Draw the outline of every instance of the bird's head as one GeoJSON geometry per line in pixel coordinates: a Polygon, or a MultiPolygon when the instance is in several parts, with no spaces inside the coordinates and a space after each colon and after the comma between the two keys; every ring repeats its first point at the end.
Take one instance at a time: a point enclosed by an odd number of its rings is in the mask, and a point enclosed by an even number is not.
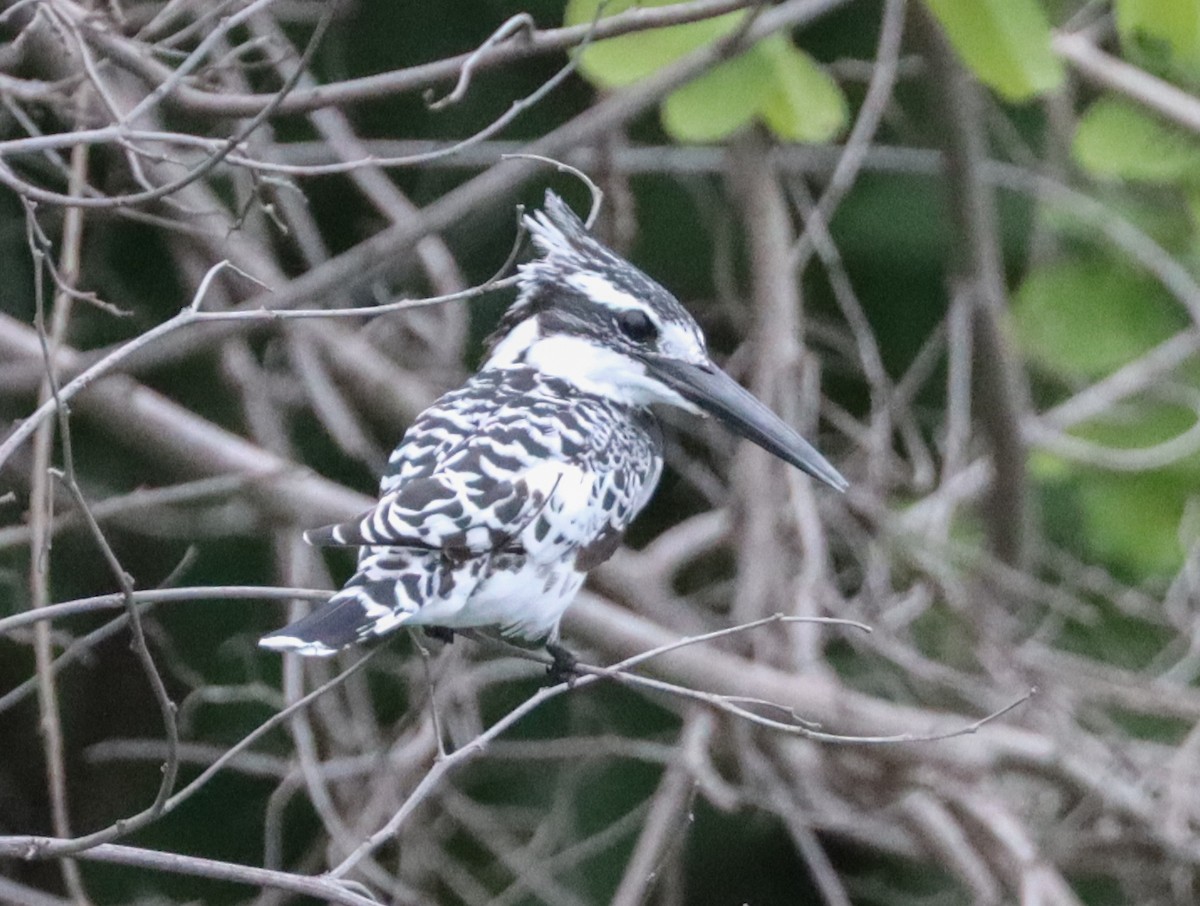
{"type": "Polygon", "coordinates": [[[803,438],[711,361],[699,325],[671,293],[591,236],[586,227],[557,195],[547,191],[544,209],[524,218],[541,257],[520,267],[519,296],[504,316],[492,342],[485,368],[525,365],[568,382],[580,391],[630,405],[665,404],[714,415],[733,431],[840,491],[847,486],[845,479],[803,438]]]}

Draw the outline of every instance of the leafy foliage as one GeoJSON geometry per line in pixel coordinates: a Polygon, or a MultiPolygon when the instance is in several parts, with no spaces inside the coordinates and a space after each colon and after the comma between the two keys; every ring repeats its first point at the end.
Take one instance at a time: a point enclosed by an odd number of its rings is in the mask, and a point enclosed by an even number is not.
{"type": "Polygon", "coordinates": [[[1082,116],[1076,130],[1073,149],[1075,158],[1087,171],[1098,177],[1169,185],[1180,184],[1200,189],[1200,139],[1184,130],[1167,124],[1128,101],[1106,96],[1094,102],[1082,116]]]}
{"type": "Polygon", "coordinates": [[[947,36],[964,61],[981,81],[1009,100],[1022,101],[1057,88],[1063,80],[1063,68],[1050,47],[1051,32],[1045,13],[1038,0],[922,0],[944,28],[947,36]]]}
{"type": "MultiPolygon", "coordinates": [[[[667,133],[678,142],[710,143],[728,137],[751,122],[762,121],[777,137],[788,141],[817,142],[830,140],[843,130],[847,116],[846,100],[837,84],[810,56],[794,46],[785,36],[774,35],[670,94],[662,104],[662,123],[667,133]]],[[[594,85],[615,89],[636,82],[686,54],[735,32],[748,14],[732,13],[702,21],[655,29],[595,42],[581,53],[580,70],[594,85]]],[[[608,17],[634,6],[635,0],[569,0],[564,16],[566,25],[594,22],[599,12],[608,17]]],[[[654,0],[641,6],[668,6],[678,0],[654,0]]]]}
{"type": "Polygon", "coordinates": [[[1134,60],[1157,71],[1193,82],[1200,78],[1200,8],[1191,0],[1117,0],[1114,4],[1117,26],[1123,48],[1134,60]]]}
{"type": "Polygon", "coordinates": [[[1079,256],[1039,266],[1026,277],[1014,299],[1013,320],[1017,338],[1032,360],[1052,374],[1067,380],[1100,378],[1131,361],[1183,327],[1183,318],[1173,300],[1154,279],[1101,255],[1079,256]]]}

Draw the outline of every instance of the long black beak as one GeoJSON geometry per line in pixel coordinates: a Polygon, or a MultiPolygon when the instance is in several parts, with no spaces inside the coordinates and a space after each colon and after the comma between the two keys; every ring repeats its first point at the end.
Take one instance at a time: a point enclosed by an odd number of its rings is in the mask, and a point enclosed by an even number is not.
{"type": "Polygon", "coordinates": [[[715,365],[699,365],[657,355],[643,359],[651,374],[706,412],[714,416],[737,434],[839,491],[844,491],[849,483],[818,451],[761,402],[715,365]]]}

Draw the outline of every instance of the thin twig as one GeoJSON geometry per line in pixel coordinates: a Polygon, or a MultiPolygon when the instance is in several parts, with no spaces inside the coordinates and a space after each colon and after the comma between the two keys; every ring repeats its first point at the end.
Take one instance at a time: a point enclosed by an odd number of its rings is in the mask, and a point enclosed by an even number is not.
{"type": "MultiPolygon", "coordinates": [[[[518,13],[507,20],[499,27],[462,63],[458,79],[452,91],[436,101],[429,92],[425,98],[428,109],[437,111],[459,102],[464,98],[469,87],[474,70],[481,60],[491,48],[519,36],[528,42],[536,33],[536,25],[532,17],[527,13],[518,13]]],[[[590,40],[594,30],[585,36],[585,40],[590,40]]]]}
{"type": "MultiPolygon", "coordinates": [[[[289,81],[231,137],[224,142],[220,148],[183,176],[158,186],[138,192],[122,195],[97,197],[75,193],[64,194],[40,188],[23,180],[5,162],[0,154],[0,181],[26,199],[42,203],[88,208],[107,208],[142,204],[170,197],[214,170],[224,159],[263,123],[269,119],[293,85],[294,79],[289,81]]],[[[304,52],[302,63],[311,57],[331,20],[336,4],[330,2],[304,52]]],[[[247,9],[252,9],[275,0],[257,0],[247,9]]],[[[134,120],[142,111],[136,107],[129,117],[134,120]]],[[[303,70],[303,65],[297,69],[296,79],[303,70]]]]}
{"type": "MultiPolygon", "coordinates": [[[[288,600],[297,598],[318,601],[327,599],[331,593],[327,590],[254,586],[213,586],[158,589],[131,592],[134,603],[173,603],[209,600],[288,600]]],[[[127,605],[124,593],[114,593],[52,604],[38,610],[19,613],[0,619],[0,637],[26,626],[76,615],[123,608],[127,605]]]]}
{"type": "MultiPolygon", "coordinates": [[[[348,906],[379,906],[379,901],[360,894],[337,882],[317,877],[308,877],[289,872],[274,871],[230,862],[115,844],[102,844],[78,854],[80,859],[237,883],[257,887],[269,887],[348,906]]],[[[42,837],[0,837],[0,856],[24,859],[36,857],[43,851],[40,845],[42,837]]]]}
{"type": "MultiPolygon", "coordinates": [[[[593,28],[590,23],[535,32],[525,41],[510,41],[496,45],[483,53],[476,50],[443,60],[386,73],[321,86],[310,91],[294,93],[277,106],[276,111],[280,115],[306,112],[321,107],[336,106],[420,90],[458,78],[469,60],[475,56],[474,71],[479,72],[525,59],[576,47],[590,34],[595,40],[717,17],[752,5],[753,0],[695,0],[663,7],[647,7],[631,9],[602,20],[593,28]]],[[[254,115],[274,98],[275,94],[247,95],[214,94],[179,84],[170,96],[171,102],[194,113],[220,117],[244,117],[254,115]]],[[[100,47],[111,53],[115,62],[137,72],[156,84],[169,77],[170,70],[154,63],[138,52],[138,48],[94,30],[88,36],[100,47]]]]}
{"type": "Polygon", "coordinates": [[[221,269],[227,267],[248,278],[253,279],[226,261],[221,261],[210,269],[198,290],[192,303],[172,318],[141,334],[114,350],[82,372],[61,388],[57,398],[49,400],[38,408],[0,443],[0,469],[37,426],[52,415],[60,405],[64,404],[109,372],[117,368],[122,361],[154,344],[166,336],[194,324],[237,321],[268,322],[309,318],[337,318],[373,316],[471,298],[511,286],[516,278],[495,279],[489,283],[444,296],[413,300],[403,300],[383,305],[349,309],[323,309],[282,311],[266,310],[200,311],[199,306],[211,281],[221,269]]]}
{"type": "Polygon", "coordinates": [[[690,806],[697,784],[690,769],[697,750],[707,749],[715,725],[710,714],[696,712],[685,723],[678,747],[676,762],[668,766],[651,801],[650,810],[621,880],[610,902],[614,906],[641,906],[661,872],[661,866],[670,851],[678,852],[682,849],[690,806]],[[680,824],[685,827],[684,833],[680,833],[680,824]]]}
{"type": "MultiPolygon", "coordinates": [[[[776,615],[737,626],[680,640],[628,658],[609,668],[598,668],[580,664],[577,669],[581,675],[570,683],[566,682],[538,690],[533,696],[509,712],[469,743],[435,763],[408,797],[402,806],[382,828],[374,833],[349,856],[327,873],[329,877],[341,878],[398,832],[400,828],[420,803],[427,798],[451,769],[483,751],[488,744],[549,700],[573,689],[578,689],[605,678],[624,679],[629,669],[646,661],[685,647],[743,632],[773,623],[812,620],[816,618],[798,618],[776,615]]],[[[868,632],[869,627],[849,621],[829,619],[821,622],[849,625],[868,632]]],[[[530,659],[549,664],[549,660],[527,653],[530,659]]]]}

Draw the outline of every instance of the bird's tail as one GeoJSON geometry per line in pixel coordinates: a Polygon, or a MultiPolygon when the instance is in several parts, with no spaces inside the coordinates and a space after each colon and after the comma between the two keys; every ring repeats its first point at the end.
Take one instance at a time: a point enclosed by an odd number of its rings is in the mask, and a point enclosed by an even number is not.
{"type": "Polygon", "coordinates": [[[396,554],[380,552],[364,557],[356,573],[341,590],[307,616],[260,639],[260,647],[307,656],[330,656],[347,647],[387,634],[407,622],[417,611],[424,596],[411,575],[406,576],[403,566],[412,566],[411,561],[404,564],[396,562],[396,554]],[[385,557],[391,562],[381,562],[385,557]]]}

